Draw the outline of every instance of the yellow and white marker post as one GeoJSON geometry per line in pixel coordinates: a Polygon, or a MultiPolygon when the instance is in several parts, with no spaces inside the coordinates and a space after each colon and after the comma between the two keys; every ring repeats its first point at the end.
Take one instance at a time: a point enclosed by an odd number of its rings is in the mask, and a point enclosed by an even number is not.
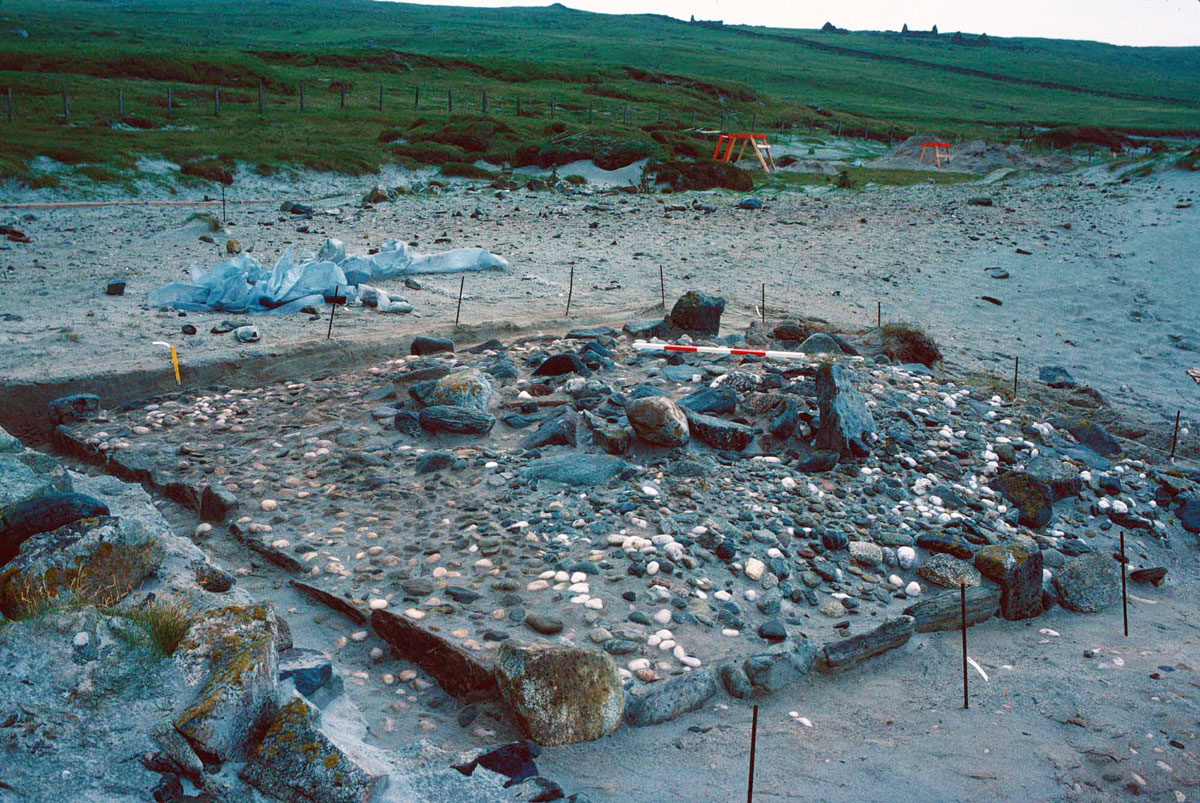
{"type": "Polygon", "coordinates": [[[163,341],[154,341],[153,344],[167,347],[170,351],[176,381],[178,385],[181,385],[181,379],[177,352],[174,346],[167,342],[163,341]]]}

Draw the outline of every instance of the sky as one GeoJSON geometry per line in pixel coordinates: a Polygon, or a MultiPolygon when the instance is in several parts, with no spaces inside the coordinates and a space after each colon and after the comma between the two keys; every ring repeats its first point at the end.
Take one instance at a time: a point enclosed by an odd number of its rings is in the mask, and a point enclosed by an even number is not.
{"type": "MultiPolygon", "coordinates": [[[[936,23],[940,32],[987,33],[994,36],[1023,36],[1100,41],[1128,45],[1200,46],[1200,0],[960,0],[954,1],[916,0],[900,3],[893,0],[561,0],[569,7],[595,12],[620,14],[659,13],[681,18],[719,19],[729,23],[794,28],[818,28],[827,21],[852,30],[899,30],[906,22],[910,28],[927,30],[936,23]]],[[[549,5],[535,0],[457,0],[431,4],[486,7],[514,5],[549,5]]]]}

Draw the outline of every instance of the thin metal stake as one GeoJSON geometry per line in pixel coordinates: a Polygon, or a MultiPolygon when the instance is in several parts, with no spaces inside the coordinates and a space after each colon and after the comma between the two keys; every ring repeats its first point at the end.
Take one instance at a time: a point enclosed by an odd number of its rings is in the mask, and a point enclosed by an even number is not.
{"type": "Polygon", "coordinates": [[[569,318],[571,304],[573,293],[573,281],[574,269],[571,265],[570,271],[569,290],[566,308],[566,313],[565,317],[569,318]]]}
{"type": "Polygon", "coordinates": [[[962,657],[963,679],[963,709],[969,709],[968,688],[967,636],[965,582],[960,587],[961,620],[962,657]]]}
{"type": "Polygon", "coordinates": [[[1013,392],[1014,401],[1017,397],[1018,383],[1019,361],[1019,355],[1014,358],[1013,392]]]}
{"type": "Polygon", "coordinates": [[[331,304],[331,308],[327,334],[327,339],[331,338],[334,315],[337,306],[338,296],[338,292],[340,289],[340,285],[335,284],[335,292],[331,304]]]}
{"type": "Polygon", "coordinates": [[[226,208],[226,203],[225,188],[223,184],[221,188],[222,198],[222,222],[223,224],[227,223],[226,208]]]}
{"type": "Polygon", "coordinates": [[[663,309],[665,310],[665,282],[664,277],[663,268],[660,264],[659,270],[660,276],[660,284],[661,304],[663,309]]]}
{"type": "Polygon", "coordinates": [[[1122,599],[1123,615],[1124,635],[1127,639],[1129,632],[1127,602],[1126,556],[1125,555],[1125,532],[1121,530],[1120,537],[1120,553],[1122,588],[1122,599]]]}
{"type": "Polygon", "coordinates": [[[754,705],[752,711],[752,727],[749,766],[749,771],[747,795],[747,803],[752,803],[753,799],[754,769],[755,765],[757,730],[758,706],[754,705]]]}
{"type": "Polygon", "coordinates": [[[761,304],[760,313],[761,319],[764,325],[766,321],[766,313],[765,290],[765,282],[761,286],[761,304]]]}
{"type": "Polygon", "coordinates": [[[1177,410],[1171,444],[1170,459],[1174,460],[1175,456],[1180,425],[1180,419],[1181,411],[1177,410]]]}
{"type": "Polygon", "coordinates": [[[881,301],[877,300],[877,329],[881,329],[881,301]]]}
{"type": "Polygon", "coordinates": [[[460,290],[458,296],[458,301],[456,311],[455,328],[457,328],[459,324],[459,320],[463,295],[463,291],[465,286],[465,275],[460,278],[460,290]]]}

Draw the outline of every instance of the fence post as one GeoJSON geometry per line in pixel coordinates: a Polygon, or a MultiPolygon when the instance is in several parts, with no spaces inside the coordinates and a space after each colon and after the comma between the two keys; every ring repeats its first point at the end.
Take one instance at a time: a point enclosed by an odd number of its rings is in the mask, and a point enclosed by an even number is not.
{"type": "Polygon", "coordinates": [[[837,136],[841,138],[842,132],[843,122],[839,119],[838,124],[837,136]]]}
{"type": "Polygon", "coordinates": [[[378,110],[383,113],[384,107],[384,98],[385,90],[382,82],[379,87],[378,110]]]}
{"type": "Polygon", "coordinates": [[[168,87],[167,92],[167,104],[166,108],[167,118],[171,119],[172,115],[173,99],[173,88],[168,87]]]}
{"type": "Polygon", "coordinates": [[[118,117],[122,119],[124,115],[123,92],[123,88],[118,88],[118,117]]]}
{"type": "Polygon", "coordinates": [[[339,85],[340,109],[344,109],[345,103],[345,87],[344,83],[339,85]]]}
{"type": "Polygon", "coordinates": [[[691,113],[691,127],[695,129],[696,123],[696,111],[693,109],[691,113]]]}
{"type": "Polygon", "coordinates": [[[14,118],[14,105],[13,92],[11,87],[7,87],[6,94],[7,104],[6,102],[7,118],[8,122],[13,122],[14,118]]]}
{"type": "Polygon", "coordinates": [[[589,126],[592,122],[593,114],[593,104],[590,98],[588,104],[588,115],[587,119],[589,126]]]}
{"type": "Polygon", "coordinates": [[[519,95],[516,100],[516,115],[521,117],[521,100],[519,95]]]}
{"type": "Polygon", "coordinates": [[[447,91],[447,109],[448,113],[452,113],[453,109],[452,96],[452,90],[448,88],[447,91]]]}
{"type": "Polygon", "coordinates": [[[661,105],[657,107],[657,122],[661,123],[662,121],[662,109],[661,105]]]}
{"type": "Polygon", "coordinates": [[[69,121],[69,109],[68,96],[65,88],[62,92],[62,115],[65,121],[69,121]]]}
{"type": "Polygon", "coordinates": [[[555,100],[552,96],[550,99],[550,116],[552,120],[555,116],[556,106],[555,100]]]}
{"type": "Polygon", "coordinates": [[[624,123],[628,125],[629,119],[629,107],[627,103],[624,107],[624,123]]]}
{"type": "Polygon", "coordinates": [[[214,116],[219,117],[220,113],[220,108],[219,87],[214,87],[214,116]]]}
{"type": "Polygon", "coordinates": [[[414,111],[419,110],[419,106],[420,94],[419,87],[414,87],[414,111]]]}
{"type": "Polygon", "coordinates": [[[483,89],[482,93],[481,108],[481,113],[486,116],[488,112],[488,98],[487,91],[483,89]]]}
{"type": "Polygon", "coordinates": [[[301,83],[299,87],[299,105],[300,111],[302,114],[305,110],[305,86],[301,83]]]}
{"type": "Polygon", "coordinates": [[[722,112],[720,123],[720,130],[724,132],[725,126],[726,116],[724,112],[722,112]]]}
{"type": "Polygon", "coordinates": [[[752,116],[751,132],[757,132],[757,112],[754,112],[752,116]]]}
{"type": "Polygon", "coordinates": [[[263,81],[260,79],[258,87],[258,111],[261,117],[264,111],[264,90],[263,81]]]}

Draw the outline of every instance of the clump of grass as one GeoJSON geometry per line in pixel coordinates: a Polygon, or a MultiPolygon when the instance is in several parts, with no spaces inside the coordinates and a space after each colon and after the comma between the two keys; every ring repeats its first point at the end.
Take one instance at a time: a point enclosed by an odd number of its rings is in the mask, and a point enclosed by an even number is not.
{"type": "Polygon", "coordinates": [[[206,212],[198,212],[190,214],[185,221],[185,226],[193,221],[199,221],[203,223],[211,233],[221,231],[222,225],[219,219],[213,214],[206,212]]]}
{"type": "Polygon", "coordinates": [[[78,343],[83,339],[83,335],[72,328],[68,326],[60,329],[59,332],[58,339],[63,342],[78,343]]]}
{"type": "Polygon", "coordinates": [[[918,363],[929,367],[942,360],[942,356],[936,343],[921,329],[908,323],[890,323],[883,326],[881,332],[881,340],[884,354],[896,362],[905,363],[918,363]]]}
{"type": "Polygon", "coordinates": [[[653,163],[648,166],[647,172],[655,175],[655,183],[669,186],[673,191],[700,190],[719,188],[729,189],[741,192],[747,192],[753,190],[753,183],[749,175],[739,167],[729,163],[706,160],[692,162],[686,161],[669,161],[653,163]]]}
{"type": "Polygon", "coordinates": [[[227,160],[212,158],[198,159],[185,162],[181,165],[181,174],[229,185],[233,185],[233,164],[227,160]]]}
{"type": "Polygon", "coordinates": [[[497,175],[491,171],[479,167],[473,164],[465,163],[448,162],[440,166],[440,170],[441,174],[448,177],[455,177],[485,180],[493,180],[497,175]]]}
{"type": "Polygon", "coordinates": [[[1180,168],[1192,171],[1200,171],[1200,146],[1196,146],[1177,160],[1175,164],[1180,168]]]}
{"type": "Polygon", "coordinates": [[[112,609],[101,611],[107,615],[118,617],[134,627],[124,631],[127,636],[150,647],[160,657],[172,656],[198,617],[185,597],[174,597],[166,600],[156,600],[124,609],[112,609]]]}

